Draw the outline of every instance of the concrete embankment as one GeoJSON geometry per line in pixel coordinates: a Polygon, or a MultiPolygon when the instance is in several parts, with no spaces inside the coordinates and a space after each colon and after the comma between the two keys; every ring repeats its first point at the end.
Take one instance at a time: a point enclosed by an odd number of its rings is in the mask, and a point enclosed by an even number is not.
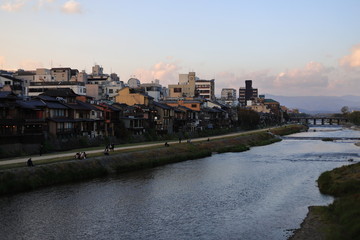
{"type": "Polygon", "coordinates": [[[0,195],[16,193],[53,185],[73,182],[105,176],[111,174],[118,174],[124,172],[153,167],[176,162],[201,158],[209,156],[214,152],[238,152],[247,150],[252,146],[265,145],[281,140],[275,135],[284,135],[304,130],[304,126],[300,125],[295,125],[290,127],[284,127],[276,129],[272,129],[273,134],[267,131],[223,139],[191,143],[173,144],[168,147],[163,146],[156,148],[128,152],[116,153],[112,153],[108,156],[91,157],[85,160],[72,160],[40,165],[33,167],[25,167],[2,170],[0,172],[0,195]]]}

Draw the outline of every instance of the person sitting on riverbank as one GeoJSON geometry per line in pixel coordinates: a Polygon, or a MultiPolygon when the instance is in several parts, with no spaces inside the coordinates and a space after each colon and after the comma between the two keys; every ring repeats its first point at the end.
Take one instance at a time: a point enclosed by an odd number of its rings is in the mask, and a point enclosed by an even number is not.
{"type": "Polygon", "coordinates": [[[112,151],[114,151],[114,144],[112,142],[109,146],[109,150],[112,151]]]}
{"type": "Polygon", "coordinates": [[[165,143],[165,147],[169,147],[170,146],[166,141],[165,143]]]}
{"type": "Polygon", "coordinates": [[[104,151],[104,155],[109,155],[109,148],[107,146],[104,151]]]}
{"type": "Polygon", "coordinates": [[[31,167],[34,166],[31,158],[30,157],[27,161],[27,166],[31,167]]]}
{"type": "Polygon", "coordinates": [[[87,156],[85,152],[81,152],[83,153],[80,153],[79,159],[86,159],[86,155],[87,156]]]}
{"type": "Polygon", "coordinates": [[[78,151],[75,155],[75,159],[80,159],[80,153],[78,151]]]}

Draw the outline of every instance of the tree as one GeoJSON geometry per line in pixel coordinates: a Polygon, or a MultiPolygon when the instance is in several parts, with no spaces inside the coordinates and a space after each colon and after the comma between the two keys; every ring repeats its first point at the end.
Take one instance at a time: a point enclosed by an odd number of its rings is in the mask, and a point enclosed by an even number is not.
{"type": "Polygon", "coordinates": [[[356,125],[360,125],[360,111],[355,111],[349,114],[349,121],[356,125]]]}
{"type": "Polygon", "coordinates": [[[260,122],[260,115],[256,112],[252,110],[240,108],[238,108],[238,121],[241,128],[246,129],[252,129],[257,128],[260,122]]]}
{"type": "Polygon", "coordinates": [[[343,106],[341,109],[342,114],[345,115],[349,113],[349,107],[347,106],[343,106]]]}

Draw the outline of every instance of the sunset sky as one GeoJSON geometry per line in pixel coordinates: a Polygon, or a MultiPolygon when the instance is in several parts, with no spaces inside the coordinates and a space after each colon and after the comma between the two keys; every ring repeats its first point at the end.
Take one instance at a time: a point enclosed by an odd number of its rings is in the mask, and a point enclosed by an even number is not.
{"type": "Polygon", "coordinates": [[[46,0],[0,0],[0,69],[14,70],[19,69],[32,70],[37,68],[68,67],[84,70],[89,73],[95,63],[101,65],[106,73],[116,72],[125,83],[133,74],[143,82],[159,79],[161,84],[165,85],[177,83],[179,73],[196,72],[198,77],[205,79],[215,78],[217,94],[225,87],[238,88],[244,85],[245,79],[252,79],[254,87],[258,88],[260,93],[290,96],[323,96],[360,95],[360,0],[304,0],[300,1],[282,0],[206,0],[46,0]]]}

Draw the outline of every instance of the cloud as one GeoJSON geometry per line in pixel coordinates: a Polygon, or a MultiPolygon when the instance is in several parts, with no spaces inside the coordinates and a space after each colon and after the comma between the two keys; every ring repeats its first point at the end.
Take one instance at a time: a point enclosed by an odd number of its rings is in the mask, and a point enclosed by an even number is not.
{"type": "Polygon", "coordinates": [[[275,87],[284,88],[290,88],[311,87],[327,87],[329,81],[328,74],[331,70],[331,68],[326,68],[321,63],[313,62],[309,62],[304,68],[300,69],[294,69],[284,72],[279,73],[276,77],[274,81],[275,87]]]}
{"type": "Polygon", "coordinates": [[[71,14],[77,14],[82,13],[82,9],[80,3],[76,1],[72,0],[69,1],[68,1],[62,6],[62,10],[64,13],[71,14]]]}
{"type": "Polygon", "coordinates": [[[56,3],[56,0],[6,0],[0,7],[1,10],[9,12],[15,12],[27,7],[31,10],[31,9],[35,11],[46,10],[51,11],[55,9],[57,9],[62,12],[68,14],[78,14],[82,12],[82,8],[79,2],[78,2],[74,0],[69,0],[64,3],[61,6],[61,3],[56,3]]]}
{"type": "Polygon", "coordinates": [[[167,87],[167,85],[172,84],[177,84],[178,82],[178,77],[179,71],[183,68],[181,67],[180,67],[176,61],[172,62],[160,62],[153,65],[149,70],[141,69],[137,69],[135,72],[135,77],[139,78],[139,79],[142,83],[146,82],[150,82],[156,79],[160,79],[160,84],[167,87]]]}
{"type": "Polygon", "coordinates": [[[359,69],[360,65],[360,44],[356,45],[352,48],[351,54],[343,57],[339,60],[339,65],[344,68],[348,70],[359,69]]]}
{"type": "Polygon", "coordinates": [[[36,10],[40,10],[44,8],[48,10],[51,9],[48,7],[52,6],[55,1],[56,0],[38,0],[35,8],[36,10]]]}
{"type": "Polygon", "coordinates": [[[18,0],[14,1],[7,1],[7,2],[2,4],[0,7],[3,11],[10,12],[15,12],[21,10],[25,5],[27,1],[25,0],[18,0]]]}

